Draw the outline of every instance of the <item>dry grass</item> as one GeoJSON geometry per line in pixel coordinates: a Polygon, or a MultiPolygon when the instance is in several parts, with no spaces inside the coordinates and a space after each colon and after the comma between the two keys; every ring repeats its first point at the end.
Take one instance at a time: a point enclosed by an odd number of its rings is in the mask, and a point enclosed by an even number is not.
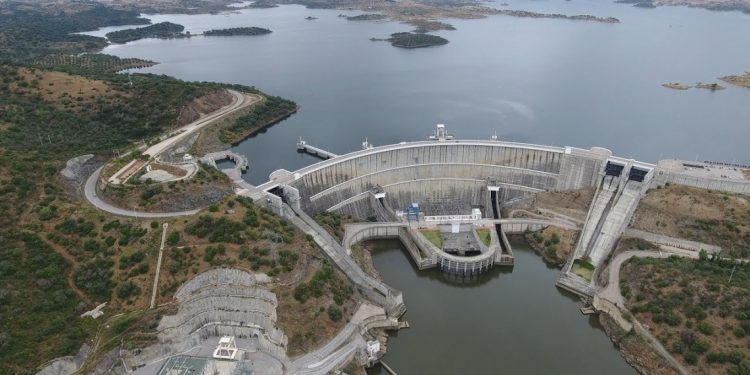
{"type": "Polygon", "coordinates": [[[585,219],[589,206],[593,199],[594,192],[593,188],[553,192],[542,192],[537,194],[534,207],[554,211],[564,215],[572,217],[581,220],[585,219]]]}
{"type": "Polygon", "coordinates": [[[743,174],[745,178],[746,179],[750,179],[750,169],[745,169],[743,170],[743,174]]]}
{"type": "Polygon", "coordinates": [[[185,170],[176,166],[172,165],[156,163],[155,163],[150,164],[150,165],[152,169],[161,170],[165,171],[177,177],[182,177],[186,175],[187,173],[185,170]]]}
{"type": "Polygon", "coordinates": [[[724,252],[734,249],[737,255],[748,256],[750,252],[750,197],[678,185],[671,185],[664,188],[650,190],[641,201],[635,213],[633,225],[635,228],[655,233],[721,246],[724,252]]]}
{"type": "Polygon", "coordinates": [[[11,83],[11,89],[16,93],[27,96],[40,97],[45,101],[50,103],[60,110],[67,110],[75,113],[79,113],[102,101],[111,104],[120,101],[129,94],[114,89],[106,82],[60,72],[39,70],[26,68],[20,68],[18,72],[23,81],[11,83]]]}

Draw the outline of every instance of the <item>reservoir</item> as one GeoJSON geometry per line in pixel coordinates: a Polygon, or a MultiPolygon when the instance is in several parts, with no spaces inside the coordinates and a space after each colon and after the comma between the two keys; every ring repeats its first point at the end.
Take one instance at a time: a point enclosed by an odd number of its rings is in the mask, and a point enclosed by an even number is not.
{"type": "Polygon", "coordinates": [[[165,40],[148,39],[106,48],[103,52],[125,57],[140,57],[161,63],[141,71],[172,75],[182,79],[254,85],[268,93],[292,99],[302,107],[298,114],[234,148],[250,158],[249,182],[257,184],[266,181],[270,172],[280,168],[294,170],[317,160],[296,153],[295,143],[300,135],[311,144],[340,154],[358,149],[365,136],[374,146],[422,139],[440,122],[461,139],[487,139],[496,132],[500,139],[541,144],[609,148],[617,155],[652,162],[665,157],[750,163],[746,142],[750,137],[750,89],[725,84],[728,89],[715,92],[698,89],[679,91],[661,87],[664,82],[717,82],[717,78],[750,70],[750,49],[738,47],[736,35],[750,35],[750,16],[735,12],[717,12],[681,7],[642,8],[591,0],[564,1],[560,0],[536,1],[510,0],[508,8],[550,13],[583,14],[620,18],[620,24],[498,16],[477,20],[446,20],[458,29],[436,33],[451,41],[445,46],[412,50],[397,49],[388,43],[369,41],[414,28],[397,22],[350,22],[338,14],[361,14],[356,11],[309,9],[294,5],[268,9],[248,9],[225,15],[149,15],[153,22],[169,21],[181,24],[193,34],[216,28],[255,26],[271,29],[273,33],[261,36],[212,37],[165,40]]]}
{"type": "MultiPolygon", "coordinates": [[[[509,0],[506,9],[619,18],[619,24],[496,16],[480,20],[446,20],[458,29],[436,33],[451,41],[445,46],[413,50],[397,49],[387,43],[369,41],[414,28],[397,22],[353,22],[337,15],[363,12],[313,9],[293,5],[213,15],[147,15],[154,22],[168,21],[184,25],[193,35],[211,29],[252,26],[272,29],[269,35],[158,40],[148,39],[106,48],[103,53],[158,61],[159,65],[139,70],[183,79],[245,84],[298,102],[300,113],[232,147],[249,158],[250,168],[244,179],[253,184],[265,182],[272,171],[281,168],[292,170],[317,162],[314,157],[297,153],[295,143],[300,136],[313,145],[338,153],[356,150],[366,137],[375,146],[422,139],[440,122],[460,139],[487,139],[495,133],[503,140],[587,148],[597,146],[611,149],[617,155],[652,162],[665,158],[712,160],[750,164],[746,141],[750,138],[750,89],[728,86],[726,90],[671,90],[660,86],[666,82],[718,82],[717,78],[750,70],[750,49],[739,47],[737,35],[750,35],[750,16],[735,12],[716,12],[680,7],[646,9],[592,0],[509,0]]],[[[554,288],[558,270],[549,268],[523,243],[514,244],[515,264],[513,270],[498,268],[476,280],[458,282],[435,271],[417,272],[395,241],[381,241],[373,255],[375,266],[388,284],[403,291],[411,327],[391,337],[385,361],[400,374],[634,374],[593,319],[580,313],[577,299],[554,288]]]]}

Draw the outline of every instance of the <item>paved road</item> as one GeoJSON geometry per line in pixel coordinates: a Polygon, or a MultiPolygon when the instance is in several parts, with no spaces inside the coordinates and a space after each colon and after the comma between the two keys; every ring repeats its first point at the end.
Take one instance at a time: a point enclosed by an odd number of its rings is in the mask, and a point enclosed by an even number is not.
{"type": "Polygon", "coordinates": [[[98,197],[96,191],[96,184],[99,179],[103,167],[100,167],[89,177],[84,186],[84,196],[88,202],[98,209],[115,215],[128,217],[145,218],[168,218],[173,217],[188,216],[196,214],[200,210],[194,210],[174,212],[145,212],[125,209],[111,205],[98,197]]]}
{"type": "Polygon", "coordinates": [[[148,148],[143,154],[148,155],[155,158],[181,141],[218,119],[241,108],[251,105],[262,99],[258,96],[254,96],[255,100],[246,100],[246,96],[239,92],[232,90],[226,90],[236,98],[233,103],[225,107],[182,127],[175,132],[179,133],[148,148]]]}

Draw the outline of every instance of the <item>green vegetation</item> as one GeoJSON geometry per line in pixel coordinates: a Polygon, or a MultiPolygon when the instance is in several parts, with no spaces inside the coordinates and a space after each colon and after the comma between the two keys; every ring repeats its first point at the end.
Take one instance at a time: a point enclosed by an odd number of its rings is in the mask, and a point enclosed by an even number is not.
{"type": "Polygon", "coordinates": [[[591,281],[595,267],[587,259],[579,258],[574,260],[571,270],[573,273],[583,278],[588,281],[591,281]]]}
{"type": "Polygon", "coordinates": [[[209,30],[203,33],[203,35],[208,36],[224,36],[247,35],[252,36],[259,35],[263,35],[271,33],[272,31],[268,29],[257,27],[236,27],[238,28],[215,29],[209,30]]]}
{"type": "MultiPolygon", "coordinates": [[[[56,357],[75,354],[85,340],[92,337],[101,321],[78,317],[100,302],[110,302],[107,309],[120,312],[143,307],[142,294],[149,282],[149,272],[162,228],[151,228],[148,221],[114,219],[90,208],[73,195],[78,186],[58,176],[67,159],[87,153],[97,154],[96,163],[111,157],[113,150],[127,150],[136,142],[149,141],[175,126],[183,108],[197,98],[229,87],[252,94],[262,94],[252,87],[201,82],[186,82],[165,76],[143,74],[121,75],[116,71],[151,65],[149,61],[121,58],[93,53],[107,45],[105,38],[72,34],[105,26],[149,23],[135,12],[114,9],[92,2],[53,2],[40,6],[28,2],[0,1],[0,179],[0,324],[0,374],[26,374],[35,372],[37,366],[56,357]]],[[[217,241],[262,240],[270,232],[286,243],[294,237],[294,230],[271,214],[253,207],[253,212],[238,221],[244,229],[223,231],[213,227],[220,219],[206,225],[209,229],[205,236],[217,241]]],[[[280,119],[279,107],[296,109],[296,103],[273,97],[243,124],[254,127],[274,116],[280,119]]],[[[150,204],[168,189],[180,189],[183,184],[148,185],[133,198],[150,204]]],[[[294,267],[299,254],[279,253],[278,264],[267,272],[283,272],[294,267]]],[[[140,323],[121,319],[111,327],[115,335],[127,332],[140,323]]],[[[232,254],[221,255],[221,243],[214,247],[213,263],[226,264],[232,254]]],[[[186,267],[203,254],[195,255],[187,248],[178,250],[186,267]]],[[[179,244],[186,232],[171,232],[167,240],[170,247],[179,244]]],[[[196,178],[204,183],[215,175],[201,170],[196,178]]]]}
{"type": "Polygon", "coordinates": [[[420,230],[420,233],[429,241],[437,247],[437,248],[442,249],[443,245],[443,238],[439,230],[420,230]]]}
{"type": "Polygon", "coordinates": [[[107,33],[106,36],[112,43],[125,43],[146,38],[160,38],[165,39],[186,36],[181,32],[184,30],[184,26],[168,22],[159,23],[140,28],[120,30],[107,33]]]}
{"type": "Polygon", "coordinates": [[[346,17],[347,20],[352,21],[368,21],[383,20],[388,18],[388,16],[383,14],[369,13],[371,14],[363,14],[355,16],[352,16],[346,17]]]}
{"type": "Polygon", "coordinates": [[[490,229],[486,228],[481,228],[476,230],[479,237],[482,242],[486,246],[490,246],[491,242],[491,238],[490,229]]]}
{"type": "Polygon", "coordinates": [[[396,47],[409,49],[429,47],[447,44],[448,40],[438,36],[429,34],[407,32],[393,33],[388,40],[392,45],[396,47]]]}
{"type": "Polygon", "coordinates": [[[2,17],[0,24],[1,45],[0,52],[0,61],[9,61],[20,62],[51,54],[75,54],[86,51],[96,51],[107,45],[104,38],[82,35],[73,33],[91,30],[105,26],[147,24],[149,20],[139,17],[139,12],[113,9],[94,2],[84,3],[77,3],[78,11],[65,11],[55,6],[40,7],[33,4],[13,1],[2,1],[0,5],[0,13],[2,17]]]}
{"type": "Polygon", "coordinates": [[[264,101],[255,105],[252,112],[239,118],[234,125],[223,131],[221,135],[223,141],[227,143],[236,143],[242,140],[251,134],[265,127],[273,124],[285,118],[297,110],[297,103],[280,97],[272,96],[266,96],[264,101]]]}
{"type": "Polygon", "coordinates": [[[334,268],[330,263],[324,262],[322,266],[314,274],[310,281],[301,283],[294,289],[294,298],[299,302],[304,304],[309,299],[322,297],[326,292],[326,290],[332,294],[334,302],[340,306],[351,297],[354,291],[352,287],[343,279],[334,273],[334,268]]]}
{"type": "Polygon", "coordinates": [[[115,56],[97,53],[91,53],[80,55],[60,55],[56,54],[43,56],[32,60],[30,63],[33,67],[44,69],[53,69],[73,74],[87,74],[102,75],[108,73],[115,73],[127,69],[148,67],[157,64],[151,61],[134,58],[120,58],[115,56]]]}
{"type": "Polygon", "coordinates": [[[627,307],[641,321],[646,322],[662,343],[687,364],[715,369],[715,373],[746,374],[749,362],[747,352],[736,348],[748,348],[747,333],[750,329],[750,265],[719,258],[715,256],[710,257],[703,253],[700,260],[672,257],[667,259],[635,258],[629,261],[623,269],[623,288],[628,290],[627,307]]]}
{"type": "Polygon", "coordinates": [[[0,288],[0,369],[0,373],[15,374],[31,373],[33,363],[38,365],[40,358],[51,358],[76,352],[85,338],[92,332],[92,326],[79,321],[78,315],[82,312],[78,309],[79,300],[66,284],[66,274],[71,269],[67,262],[37,235],[31,232],[21,231],[0,238],[0,288]],[[77,324],[69,324],[74,320],[77,324]]]}

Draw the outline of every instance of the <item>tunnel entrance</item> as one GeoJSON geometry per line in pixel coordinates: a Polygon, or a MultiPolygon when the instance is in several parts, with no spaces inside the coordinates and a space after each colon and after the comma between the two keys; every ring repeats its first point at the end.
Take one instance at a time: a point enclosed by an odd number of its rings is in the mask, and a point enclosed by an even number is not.
{"type": "Polygon", "coordinates": [[[283,188],[280,187],[282,186],[277,186],[269,190],[268,191],[268,192],[281,198],[283,203],[288,203],[286,198],[284,194],[283,188]]]}

